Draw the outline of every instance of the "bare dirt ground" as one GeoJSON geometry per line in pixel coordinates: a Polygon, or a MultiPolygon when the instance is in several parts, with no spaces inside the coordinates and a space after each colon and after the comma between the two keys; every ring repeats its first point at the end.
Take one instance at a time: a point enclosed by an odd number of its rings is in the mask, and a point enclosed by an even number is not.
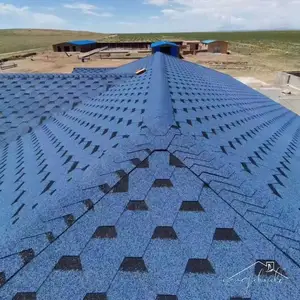
{"type": "Polygon", "coordinates": [[[260,53],[252,55],[245,55],[233,53],[229,55],[225,54],[199,53],[196,55],[187,56],[185,59],[189,61],[203,65],[235,77],[247,76],[248,77],[254,77],[264,82],[269,83],[273,83],[276,77],[277,72],[287,70],[297,70],[300,66],[298,66],[299,61],[295,59],[287,59],[283,58],[279,59],[275,56],[274,57],[269,55],[260,53]]]}
{"type": "MultiPolygon", "coordinates": [[[[189,55],[185,57],[185,60],[200,64],[230,75],[236,77],[240,77],[244,76],[249,77],[254,77],[266,83],[273,83],[278,71],[300,69],[299,60],[278,58],[276,56],[272,57],[266,54],[260,53],[252,55],[244,55],[236,53],[233,53],[229,55],[225,54],[199,53],[196,55],[189,55]]],[[[69,58],[65,53],[55,53],[51,51],[44,51],[31,58],[21,59],[13,61],[19,66],[15,68],[0,71],[3,73],[14,73],[18,72],[31,73],[71,73],[74,67],[116,67],[134,61],[134,59],[122,59],[117,57],[112,59],[100,59],[98,55],[91,56],[90,60],[83,63],[78,58],[79,53],[72,53],[69,58]]]]}
{"type": "Polygon", "coordinates": [[[91,57],[91,59],[83,63],[78,57],[79,53],[72,53],[69,58],[65,53],[55,53],[51,51],[45,51],[47,52],[42,52],[35,56],[24,59],[17,60],[13,61],[17,64],[17,67],[5,70],[0,71],[0,73],[71,73],[75,67],[117,67],[135,60],[131,59],[100,59],[96,57],[91,57]]]}

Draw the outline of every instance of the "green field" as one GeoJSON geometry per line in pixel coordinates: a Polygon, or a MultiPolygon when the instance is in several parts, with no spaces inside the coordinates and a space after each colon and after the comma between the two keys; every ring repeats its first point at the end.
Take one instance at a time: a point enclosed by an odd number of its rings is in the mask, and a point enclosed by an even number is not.
{"type": "Polygon", "coordinates": [[[78,31],[51,30],[41,30],[19,29],[14,29],[12,30],[0,30],[0,54],[33,49],[44,48],[51,48],[52,44],[77,39],[92,39],[101,40],[104,36],[103,34],[97,33],[78,31]]]}
{"type": "Polygon", "coordinates": [[[234,41],[255,41],[259,40],[266,41],[291,42],[300,43],[300,31],[256,31],[252,32],[248,31],[249,32],[203,32],[181,33],[162,33],[132,34],[119,34],[118,37],[121,40],[156,40],[164,38],[174,39],[201,40],[208,39],[212,39],[234,41]]]}
{"type": "Polygon", "coordinates": [[[278,52],[281,54],[289,52],[289,55],[299,55],[300,51],[300,31],[267,31],[245,32],[213,32],[173,33],[119,34],[111,39],[109,36],[98,33],[75,31],[45,30],[21,30],[15,29],[13,30],[0,30],[0,54],[18,51],[41,48],[50,48],[52,44],[75,39],[94,39],[100,41],[104,40],[107,41],[145,41],[168,40],[198,40],[209,39],[228,40],[232,51],[244,54],[248,54],[254,52],[258,53],[269,52],[278,52]]]}
{"type": "Polygon", "coordinates": [[[174,40],[178,39],[182,40],[203,40],[208,39],[225,40],[229,41],[231,46],[230,50],[244,54],[248,54],[252,52],[278,51],[282,52],[292,52],[289,54],[295,54],[299,55],[300,45],[300,31],[256,31],[254,32],[205,32],[183,33],[139,34],[120,34],[118,37],[113,39],[122,41],[129,40],[137,40],[135,41],[144,40],[158,40],[165,39],[174,40]]]}

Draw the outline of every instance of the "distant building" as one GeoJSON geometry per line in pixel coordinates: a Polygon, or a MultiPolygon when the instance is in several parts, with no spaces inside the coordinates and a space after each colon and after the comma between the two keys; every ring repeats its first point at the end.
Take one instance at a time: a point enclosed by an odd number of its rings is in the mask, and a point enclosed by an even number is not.
{"type": "Polygon", "coordinates": [[[165,41],[159,41],[151,44],[152,52],[153,54],[157,52],[159,52],[170,55],[175,57],[179,57],[179,46],[176,44],[171,42],[165,41]]]}
{"type": "Polygon", "coordinates": [[[201,41],[201,50],[207,50],[207,52],[214,53],[220,53],[227,54],[228,50],[228,43],[227,41],[209,40],[205,40],[201,41]]]}
{"type": "Polygon", "coordinates": [[[57,44],[53,45],[53,51],[56,52],[87,52],[97,48],[97,42],[92,40],[78,40],[74,41],[70,41],[57,44]]]}
{"type": "MultiPolygon", "coordinates": [[[[107,47],[110,49],[129,49],[150,50],[153,42],[149,41],[129,41],[111,42],[107,42],[88,40],[81,40],[77,41],[70,41],[57,44],[53,45],[53,51],[56,52],[87,52],[93,50],[97,48],[102,48],[107,47]]],[[[181,47],[183,42],[181,41],[171,41],[178,46],[181,47]]]]}
{"type": "Polygon", "coordinates": [[[190,41],[183,41],[182,48],[182,52],[184,55],[187,54],[196,54],[198,50],[199,52],[200,46],[200,40],[194,40],[190,41]]]}
{"type": "MultiPolygon", "coordinates": [[[[123,49],[151,49],[151,44],[154,42],[148,41],[130,41],[110,42],[100,42],[102,41],[98,42],[97,43],[98,48],[107,47],[110,49],[114,49],[118,48],[123,49]]],[[[173,43],[179,46],[183,45],[182,44],[182,41],[170,41],[173,43]]]]}

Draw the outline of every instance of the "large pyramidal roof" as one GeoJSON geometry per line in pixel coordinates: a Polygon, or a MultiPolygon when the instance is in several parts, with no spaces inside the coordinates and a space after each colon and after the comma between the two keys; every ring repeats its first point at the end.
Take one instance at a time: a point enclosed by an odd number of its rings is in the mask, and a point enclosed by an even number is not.
{"type": "Polygon", "coordinates": [[[300,210],[300,153],[299,149],[300,119],[297,115],[227,75],[159,53],[116,69],[82,70],[78,69],[71,75],[0,75],[0,104],[1,108],[0,129],[0,299],[156,299],[161,300],[192,299],[300,299],[299,285],[300,279],[300,210]],[[145,67],[147,72],[137,76],[135,71],[145,67]]]}

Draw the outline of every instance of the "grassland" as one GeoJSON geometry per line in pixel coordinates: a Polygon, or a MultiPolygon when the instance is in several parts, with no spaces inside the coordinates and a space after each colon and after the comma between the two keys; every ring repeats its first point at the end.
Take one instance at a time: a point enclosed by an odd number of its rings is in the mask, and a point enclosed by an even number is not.
{"type": "Polygon", "coordinates": [[[264,52],[268,51],[287,52],[293,53],[298,51],[299,56],[300,42],[300,31],[256,31],[252,32],[248,32],[202,32],[180,33],[164,33],[156,34],[158,33],[142,34],[121,34],[110,40],[121,40],[119,41],[132,40],[140,41],[147,40],[159,40],[163,39],[176,40],[203,40],[207,39],[226,40],[230,42],[231,48],[232,51],[244,54],[248,54],[254,52],[264,52]]]}
{"type": "Polygon", "coordinates": [[[165,39],[168,40],[196,40],[211,39],[228,40],[230,43],[230,49],[234,52],[244,54],[261,53],[270,52],[282,55],[286,53],[290,56],[300,55],[300,31],[266,31],[244,32],[206,32],[176,33],[157,33],[119,34],[110,38],[109,35],[98,33],[78,31],[20,29],[19,29],[11,30],[0,30],[0,54],[32,49],[43,48],[50,48],[52,44],[74,39],[90,39],[110,41],[152,41],[165,39]]]}
{"type": "Polygon", "coordinates": [[[8,53],[26,50],[37,49],[41,48],[42,49],[50,48],[52,44],[63,42],[68,40],[81,39],[94,39],[99,40],[103,39],[105,35],[98,33],[79,31],[50,30],[22,29],[13,29],[11,30],[0,30],[0,54],[8,53]]]}

